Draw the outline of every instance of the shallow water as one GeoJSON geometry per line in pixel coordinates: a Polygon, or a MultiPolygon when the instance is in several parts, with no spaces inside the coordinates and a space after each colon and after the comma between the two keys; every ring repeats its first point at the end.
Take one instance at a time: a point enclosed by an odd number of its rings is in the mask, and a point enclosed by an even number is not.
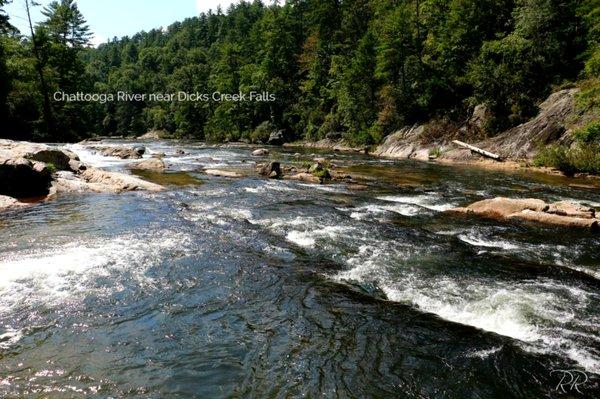
{"type": "MultiPolygon", "coordinates": [[[[212,147],[200,143],[146,142],[151,153],[164,152],[173,172],[168,175],[143,174],[145,178],[170,186],[165,193],[90,194],[70,196],[1,216],[0,222],[0,395],[4,397],[393,397],[425,398],[596,397],[600,388],[600,237],[591,233],[452,216],[443,210],[493,196],[534,197],[549,201],[569,199],[600,207],[598,191],[568,187],[572,180],[521,173],[504,173],[415,162],[394,162],[349,154],[328,154],[332,161],[369,187],[355,192],[342,183],[316,186],[299,182],[266,180],[249,173],[263,157],[251,157],[251,148],[212,147]],[[556,388],[563,369],[584,371],[590,380],[565,394],[556,388]],[[212,178],[199,172],[203,167],[248,170],[247,179],[212,178]]],[[[131,162],[98,156],[78,144],[70,146],[86,162],[118,171],[131,162]]],[[[274,158],[292,161],[295,149],[273,153],[274,158]]],[[[303,151],[300,160],[315,157],[310,151],[303,151]]]]}

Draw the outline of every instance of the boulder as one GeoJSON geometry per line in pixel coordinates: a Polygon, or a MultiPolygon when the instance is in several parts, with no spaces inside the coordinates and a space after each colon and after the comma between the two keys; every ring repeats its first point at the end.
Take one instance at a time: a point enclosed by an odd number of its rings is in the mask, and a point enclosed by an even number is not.
{"type": "Polygon", "coordinates": [[[181,149],[177,149],[179,150],[176,150],[176,155],[184,155],[187,153],[183,150],[181,149]]]}
{"type": "Polygon", "coordinates": [[[126,148],[124,147],[98,146],[90,148],[97,151],[102,155],[115,157],[123,159],[140,159],[145,151],[145,149],[142,150],[143,147],[126,148]]]}
{"type": "Polygon", "coordinates": [[[515,199],[500,197],[481,201],[472,204],[464,208],[455,208],[450,211],[454,212],[479,215],[487,217],[500,219],[508,217],[510,215],[527,210],[542,212],[548,209],[548,205],[544,201],[537,199],[515,199]]]}
{"type": "Polygon", "coordinates": [[[502,220],[516,220],[570,228],[585,228],[594,231],[598,231],[600,220],[595,218],[595,210],[576,204],[567,201],[563,201],[548,205],[544,201],[536,199],[512,199],[499,197],[492,199],[480,201],[463,208],[456,208],[449,211],[454,212],[479,215],[485,217],[502,220]]]}
{"type": "Polygon", "coordinates": [[[136,163],[129,166],[131,169],[144,170],[163,171],[167,168],[163,160],[158,158],[150,158],[136,163]]]}
{"type": "Polygon", "coordinates": [[[261,166],[259,170],[259,174],[266,176],[277,179],[281,178],[283,174],[281,168],[281,166],[279,162],[274,161],[267,164],[261,166]]]}
{"type": "Polygon", "coordinates": [[[486,126],[492,118],[493,116],[491,112],[488,107],[484,104],[478,104],[474,109],[471,117],[469,120],[469,125],[476,128],[480,130],[484,130],[486,126]]]}
{"type": "Polygon", "coordinates": [[[137,177],[117,172],[111,172],[95,168],[88,168],[80,174],[81,178],[87,182],[95,184],[94,191],[99,190],[103,192],[117,192],[142,190],[153,191],[160,191],[164,190],[164,187],[153,183],[148,182],[137,177]]]}
{"type": "Polygon", "coordinates": [[[269,151],[266,149],[264,149],[260,148],[262,149],[257,149],[252,152],[252,155],[255,156],[265,156],[269,154],[269,151]]]}
{"type": "Polygon", "coordinates": [[[310,183],[318,184],[321,183],[321,179],[318,177],[310,173],[302,172],[294,175],[286,176],[286,179],[302,181],[310,183]]]}
{"type": "Polygon", "coordinates": [[[271,133],[267,142],[267,144],[272,145],[282,145],[284,142],[284,133],[283,129],[278,131],[274,132],[271,133]]]}
{"type": "Polygon", "coordinates": [[[49,192],[52,180],[52,174],[50,169],[43,163],[23,158],[12,158],[6,159],[0,158],[0,195],[5,195],[17,198],[22,198],[46,196],[49,192]]]}
{"type": "Polygon", "coordinates": [[[244,176],[236,172],[216,169],[207,169],[203,171],[208,175],[220,177],[235,178],[240,178],[244,176]]]}
{"type": "Polygon", "coordinates": [[[147,149],[143,146],[135,146],[134,148],[133,146],[133,151],[135,151],[139,156],[143,156],[145,154],[146,150],[147,149]]]}
{"type": "Polygon", "coordinates": [[[38,143],[22,142],[4,141],[0,147],[1,151],[1,156],[8,158],[25,158],[29,160],[41,162],[48,164],[53,164],[57,170],[72,170],[70,163],[74,161],[79,161],[78,155],[66,149],[61,149],[47,145],[38,143]]]}

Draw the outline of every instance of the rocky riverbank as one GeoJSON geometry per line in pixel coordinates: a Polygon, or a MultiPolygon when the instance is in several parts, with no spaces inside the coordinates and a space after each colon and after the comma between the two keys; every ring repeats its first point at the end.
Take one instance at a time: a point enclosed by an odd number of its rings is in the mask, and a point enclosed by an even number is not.
{"type": "Polygon", "coordinates": [[[67,149],[43,144],[5,140],[0,140],[0,211],[22,206],[54,198],[62,193],[83,192],[101,192],[116,193],[137,190],[160,191],[163,187],[124,173],[112,172],[92,167],[81,162],[78,156],[67,149]]]}
{"type": "MultiPolygon", "coordinates": [[[[461,164],[491,169],[508,170],[528,170],[550,174],[563,174],[559,171],[551,168],[534,166],[534,159],[540,149],[555,143],[569,145],[573,144],[572,130],[569,126],[578,113],[574,106],[574,98],[580,89],[567,89],[553,93],[540,105],[538,115],[532,119],[492,138],[481,138],[481,133],[491,116],[483,105],[477,106],[469,120],[462,127],[445,126],[436,120],[430,123],[405,127],[385,138],[384,142],[374,147],[352,146],[339,139],[328,138],[315,142],[301,142],[285,144],[289,147],[300,147],[334,151],[365,153],[375,156],[393,159],[411,159],[421,161],[432,161],[449,164],[461,164]],[[502,161],[488,159],[467,149],[461,148],[452,142],[457,139],[472,143],[477,147],[498,155],[502,161]]],[[[579,175],[579,177],[589,177],[593,185],[600,188],[600,177],[579,175]]]]}

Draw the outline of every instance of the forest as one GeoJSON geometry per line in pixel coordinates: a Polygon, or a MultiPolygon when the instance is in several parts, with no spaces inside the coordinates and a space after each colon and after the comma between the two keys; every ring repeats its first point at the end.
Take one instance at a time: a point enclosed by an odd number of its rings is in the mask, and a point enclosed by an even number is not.
{"type": "MultiPolygon", "coordinates": [[[[484,130],[488,137],[528,119],[537,112],[537,105],[554,89],[577,85],[585,88],[590,101],[598,101],[600,65],[600,0],[289,0],[282,4],[268,4],[259,0],[232,5],[228,10],[217,10],[130,37],[114,38],[94,49],[90,44],[91,31],[74,0],[57,0],[43,9],[44,21],[32,25],[30,32],[17,32],[3,8],[10,0],[0,0],[0,116],[2,137],[23,140],[70,142],[93,136],[139,135],[155,129],[180,137],[220,142],[244,139],[258,143],[275,130],[283,130],[287,140],[317,140],[335,134],[354,144],[374,144],[402,126],[434,119],[459,126],[478,104],[485,104],[494,113],[484,130]],[[121,91],[132,93],[210,93],[273,92],[275,101],[55,101],[54,93],[115,93],[121,91]]],[[[14,0],[38,8],[32,0],[14,0]]]]}

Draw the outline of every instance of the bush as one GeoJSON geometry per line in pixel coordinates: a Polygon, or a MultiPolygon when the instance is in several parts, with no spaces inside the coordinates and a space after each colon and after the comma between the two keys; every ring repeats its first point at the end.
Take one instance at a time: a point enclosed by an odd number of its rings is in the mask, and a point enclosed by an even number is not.
{"type": "Polygon", "coordinates": [[[579,130],[574,133],[575,138],[582,143],[590,144],[593,143],[600,143],[600,122],[592,122],[584,128],[579,130]]]}
{"type": "Polygon", "coordinates": [[[277,130],[275,126],[270,121],[265,121],[258,125],[255,129],[250,135],[249,137],[252,143],[265,143],[269,140],[270,135],[273,131],[277,130]]]}
{"type": "Polygon", "coordinates": [[[535,160],[535,166],[548,166],[556,168],[568,176],[572,176],[576,173],[581,173],[600,174],[600,143],[579,143],[576,147],[570,148],[563,146],[550,146],[540,152],[535,160]]]}

